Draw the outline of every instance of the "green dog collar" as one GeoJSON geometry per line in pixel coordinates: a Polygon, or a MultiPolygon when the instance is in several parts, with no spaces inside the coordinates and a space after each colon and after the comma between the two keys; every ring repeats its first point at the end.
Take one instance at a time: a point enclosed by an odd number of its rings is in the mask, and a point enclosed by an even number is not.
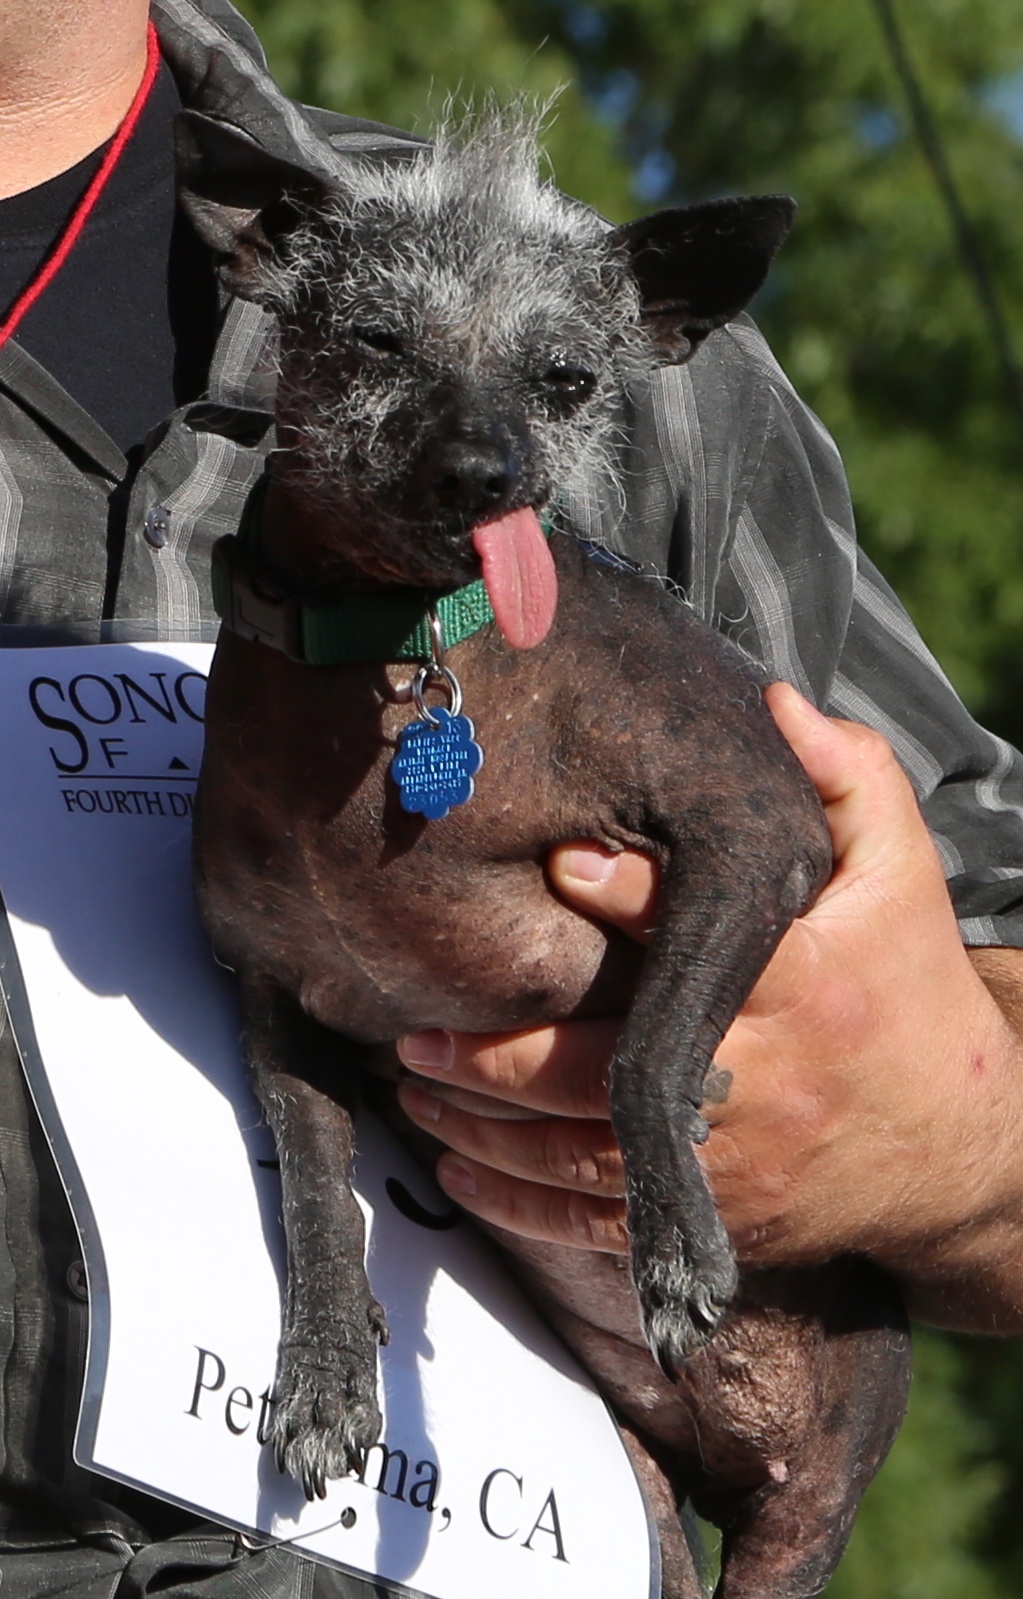
{"type": "MultiPolygon", "coordinates": [[[[262,478],[249,495],[238,533],[218,539],[212,551],[212,586],[214,606],[223,623],[240,637],[270,645],[297,661],[321,666],[362,662],[430,661],[432,652],[427,611],[434,608],[440,620],[445,647],[451,648],[495,620],[482,578],[453,591],[403,586],[381,591],[336,591],[329,599],[313,603],[277,593],[259,573],[258,543],[260,517],[268,479],[262,478]]],[[[552,528],[546,515],[541,522],[548,537],[552,528]]]]}
{"type": "Polygon", "coordinates": [[[403,587],[388,591],[342,591],[328,601],[312,604],[288,597],[277,597],[249,572],[237,536],[225,536],[214,545],[212,575],[213,603],[223,623],[242,638],[259,641],[278,649],[296,661],[321,666],[361,662],[429,661],[432,657],[427,611],[434,606],[440,619],[446,648],[472,636],[495,618],[481,579],[453,591],[403,587]]]}

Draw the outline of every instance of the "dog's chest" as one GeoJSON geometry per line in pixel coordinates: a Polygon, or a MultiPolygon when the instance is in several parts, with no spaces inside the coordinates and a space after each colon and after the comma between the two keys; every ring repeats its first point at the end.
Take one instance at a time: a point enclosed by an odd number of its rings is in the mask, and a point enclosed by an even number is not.
{"type": "Polygon", "coordinates": [[[204,912],[223,960],[274,977],[328,1027],[381,1041],[426,1025],[485,1032],[622,1008],[639,958],[623,939],[568,911],[547,889],[543,863],[554,844],[588,838],[653,850],[664,861],[665,818],[692,818],[685,853],[720,856],[722,914],[742,914],[736,845],[750,823],[763,832],[765,813],[786,814],[786,790],[771,742],[778,739],[748,669],[708,630],[696,624],[668,597],[635,582],[627,597],[570,556],[559,564],[562,598],[551,638],[534,651],[508,651],[481,634],[451,653],[486,757],[472,799],[436,821],[404,812],[389,768],[413,707],[395,701],[394,682],[411,674],[392,667],[310,668],[227,634],[218,650],[207,701],[208,742],[196,824],[204,912]]]}
{"type": "Polygon", "coordinates": [[[314,673],[231,638],[219,652],[207,707],[216,735],[207,754],[196,833],[206,914],[222,956],[232,964],[283,976],[311,1014],[329,1027],[371,1040],[389,1039],[412,1027],[441,1026],[477,1031],[495,1030],[620,1005],[637,958],[622,942],[567,910],[548,890],[542,864],[550,846],[563,838],[607,835],[610,808],[592,786],[579,785],[553,748],[543,709],[530,695],[479,697],[488,708],[479,732],[490,744],[473,800],[435,821],[404,813],[388,770],[411,707],[380,701],[381,673],[314,673]]]}

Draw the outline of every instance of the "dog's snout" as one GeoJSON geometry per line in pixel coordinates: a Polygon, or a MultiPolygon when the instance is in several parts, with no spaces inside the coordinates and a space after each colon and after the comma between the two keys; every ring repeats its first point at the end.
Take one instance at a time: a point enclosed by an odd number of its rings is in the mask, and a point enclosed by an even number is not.
{"type": "Polygon", "coordinates": [[[460,512],[473,517],[502,510],[511,502],[518,476],[515,461],[507,449],[491,442],[459,439],[446,442],[432,451],[425,465],[425,487],[436,503],[445,510],[460,512]]]}

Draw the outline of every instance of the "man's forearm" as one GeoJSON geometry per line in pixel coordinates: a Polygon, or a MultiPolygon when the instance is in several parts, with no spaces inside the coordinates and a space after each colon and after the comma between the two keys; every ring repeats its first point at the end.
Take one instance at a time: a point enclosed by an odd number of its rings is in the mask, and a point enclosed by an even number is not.
{"type": "Polygon", "coordinates": [[[1011,1087],[1018,1067],[1018,1093],[1015,1106],[1007,1105],[1000,1142],[987,1153],[1001,1199],[986,1214],[977,1216],[945,1236],[930,1240],[917,1256],[895,1268],[911,1314],[921,1320],[955,1330],[1010,1336],[1023,1334],[1023,949],[980,948],[968,951],[972,965],[991,994],[1007,1024],[1006,1059],[1002,1077],[1011,1087]]]}

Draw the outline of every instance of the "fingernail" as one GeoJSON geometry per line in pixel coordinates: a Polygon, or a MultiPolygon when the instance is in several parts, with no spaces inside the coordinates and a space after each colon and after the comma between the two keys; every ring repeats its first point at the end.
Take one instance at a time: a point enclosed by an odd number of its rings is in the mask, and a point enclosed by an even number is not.
{"type": "Polygon", "coordinates": [[[475,1179],[469,1169],[454,1163],[445,1163],[438,1173],[438,1179],[443,1189],[451,1195],[469,1198],[474,1197],[477,1191],[475,1179]]]}
{"type": "Polygon", "coordinates": [[[563,876],[589,883],[603,883],[608,881],[617,867],[618,854],[594,848],[570,850],[563,855],[561,864],[563,876]]]}
{"type": "Polygon", "coordinates": [[[406,1035],[397,1042],[397,1051],[400,1059],[408,1066],[429,1071],[446,1071],[451,1069],[454,1056],[453,1038],[449,1032],[439,1029],[432,1030],[406,1035]]]}
{"type": "Polygon", "coordinates": [[[409,1116],[417,1122],[435,1122],[439,1119],[442,1107],[439,1099],[424,1089],[412,1084],[400,1084],[398,1091],[399,1103],[409,1116]]]}

